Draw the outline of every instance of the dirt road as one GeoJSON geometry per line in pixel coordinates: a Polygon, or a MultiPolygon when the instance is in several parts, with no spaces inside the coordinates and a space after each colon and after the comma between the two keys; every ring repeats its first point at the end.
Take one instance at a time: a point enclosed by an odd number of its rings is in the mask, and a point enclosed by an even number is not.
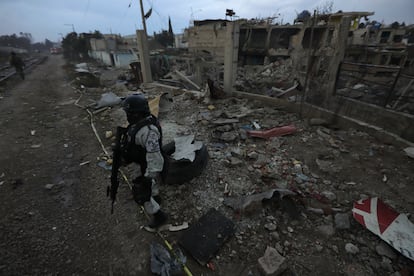
{"type": "Polygon", "coordinates": [[[145,234],[137,235],[135,220],[136,205],[125,195],[122,208],[118,208],[112,217],[109,213],[109,201],[104,197],[109,174],[96,167],[96,159],[101,150],[91,129],[85,111],[75,106],[72,101],[78,97],[70,87],[63,69],[64,61],[60,56],[51,56],[46,62],[27,74],[26,80],[9,86],[0,104],[1,119],[0,124],[0,202],[0,275],[10,275],[81,274],[85,275],[108,274],[124,275],[129,273],[144,275],[149,271],[147,258],[141,258],[140,252],[148,251],[147,243],[141,242],[145,234]],[[86,160],[92,163],[81,166],[86,160]]]}

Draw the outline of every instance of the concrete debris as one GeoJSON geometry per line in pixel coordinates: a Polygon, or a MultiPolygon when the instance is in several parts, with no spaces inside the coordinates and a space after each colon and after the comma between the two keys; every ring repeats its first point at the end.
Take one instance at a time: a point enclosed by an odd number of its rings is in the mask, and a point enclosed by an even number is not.
{"type": "Polygon", "coordinates": [[[235,141],[238,137],[237,133],[231,132],[225,132],[220,135],[219,139],[226,142],[231,142],[235,141]]]}
{"type": "Polygon", "coordinates": [[[287,267],[286,258],[279,254],[279,253],[275,248],[271,247],[268,246],[264,254],[261,258],[258,259],[258,262],[259,268],[262,274],[268,276],[266,275],[273,276],[280,275],[287,267]]]}
{"type": "Polygon", "coordinates": [[[354,255],[358,253],[359,253],[359,248],[355,245],[351,243],[347,243],[345,246],[345,251],[350,254],[354,255]]]}
{"type": "Polygon", "coordinates": [[[310,118],[308,121],[309,125],[314,126],[326,126],[330,124],[324,119],[320,118],[319,118],[310,118]]]}
{"type": "Polygon", "coordinates": [[[345,213],[337,213],[334,218],[335,224],[336,229],[344,230],[346,229],[350,229],[350,225],[349,214],[345,213]]]}
{"type": "Polygon", "coordinates": [[[324,191],[320,194],[329,200],[330,201],[335,201],[337,197],[336,196],[333,192],[328,191],[324,191]]]}
{"type": "Polygon", "coordinates": [[[404,149],[405,152],[409,157],[414,159],[414,147],[408,147],[404,149]]]}
{"type": "Polygon", "coordinates": [[[277,229],[277,225],[273,223],[268,223],[263,226],[267,229],[267,230],[272,232],[276,230],[277,229]]]}
{"type": "Polygon", "coordinates": [[[335,234],[335,230],[331,223],[326,225],[321,225],[316,228],[318,232],[322,234],[327,237],[333,236],[335,234]]]}

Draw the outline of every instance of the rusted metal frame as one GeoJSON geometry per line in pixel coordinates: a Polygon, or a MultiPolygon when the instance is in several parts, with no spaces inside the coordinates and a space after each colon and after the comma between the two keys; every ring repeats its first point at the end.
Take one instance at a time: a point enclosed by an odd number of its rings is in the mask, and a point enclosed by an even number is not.
{"type": "Polygon", "coordinates": [[[394,95],[395,93],[395,87],[397,83],[401,73],[401,68],[400,68],[397,74],[391,87],[387,97],[385,100],[384,104],[383,105],[384,109],[386,107],[388,103],[394,95]]]}

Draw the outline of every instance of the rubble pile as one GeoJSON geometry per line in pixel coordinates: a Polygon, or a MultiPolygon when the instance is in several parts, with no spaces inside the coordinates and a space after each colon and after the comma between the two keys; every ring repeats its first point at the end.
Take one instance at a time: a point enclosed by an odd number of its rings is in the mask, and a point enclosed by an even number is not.
{"type": "MultiPolygon", "coordinates": [[[[172,224],[180,225],[184,222],[191,224],[212,208],[220,211],[234,222],[236,229],[234,236],[225,244],[211,261],[217,273],[225,273],[225,268],[238,263],[239,275],[256,275],[260,272],[266,275],[288,275],[289,271],[298,275],[387,275],[405,270],[413,263],[352,219],[352,206],[355,201],[372,197],[380,197],[388,204],[401,212],[413,214],[414,210],[414,200],[406,198],[405,193],[413,181],[412,160],[401,150],[395,146],[384,144],[365,133],[354,129],[339,129],[318,118],[311,120],[300,120],[297,115],[265,105],[264,103],[235,98],[210,100],[206,94],[180,89],[171,92],[155,85],[147,85],[140,90],[149,98],[164,94],[160,103],[169,108],[160,108],[159,118],[164,132],[164,143],[168,143],[174,137],[192,134],[207,145],[210,157],[207,167],[201,176],[183,185],[162,187],[165,209],[169,212],[172,224]],[[294,124],[296,131],[284,136],[257,138],[249,136],[249,130],[261,131],[294,124]],[[399,159],[398,164],[392,162],[399,159]]],[[[273,63],[255,74],[273,86],[276,80],[286,80],[290,76],[283,74],[280,63],[273,63]]],[[[119,107],[113,107],[98,115],[98,123],[102,130],[109,130],[119,123],[119,107]]],[[[244,75],[243,83],[253,85],[253,75],[244,75]]]]}
{"type": "Polygon", "coordinates": [[[274,87],[281,89],[287,88],[291,86],[293,82],[293,75],[292,77],[293,67],[292,69],[293,64],[291,59],[284,60],[280,59],[264,66],[250,66],[238,67],[237,80],[236,78],[235,86],[236,90],[244,91],[253,93],[269,95],[272,96],[271,88],[274,87]]]}

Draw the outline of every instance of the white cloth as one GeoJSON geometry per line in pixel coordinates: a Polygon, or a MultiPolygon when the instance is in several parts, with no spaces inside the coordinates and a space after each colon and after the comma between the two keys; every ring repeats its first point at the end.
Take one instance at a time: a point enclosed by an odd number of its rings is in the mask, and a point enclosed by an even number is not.
{"type": "Polygon", "coordinates": [[[144,203],[144,208],[146,212],[150,215],[154,214],[160,210],[160,205],[155,201],[153,197],[159,195],[159,187],[157,179],[159,175],[163,168],[164,163],[164,159],[161,153],[160,144],[159,146],[160,133],[157,127],[153,125],[149,125],[141,128],[137,133],[135,137],[135,143],[141,146],[146,149],[146,156],[147,166],[146,171],[144,176],[147,177],[152,178],[151,196],[150,200],[144,203]]]}
{"type": "Polygon", "coordinates": [[[158,140],[159,140],[160,134],[156,126],[152,125],[148,125],[150,126],[145,126],[140,129],[137,133],[135,137],[135,143],[145,148],[147,152],[146,157],[147,164],[147,168],[144,176],[151,178],[156,178],[158,174],[162,171],[164,163],[164,159],[161,153],[158,140]]]}

